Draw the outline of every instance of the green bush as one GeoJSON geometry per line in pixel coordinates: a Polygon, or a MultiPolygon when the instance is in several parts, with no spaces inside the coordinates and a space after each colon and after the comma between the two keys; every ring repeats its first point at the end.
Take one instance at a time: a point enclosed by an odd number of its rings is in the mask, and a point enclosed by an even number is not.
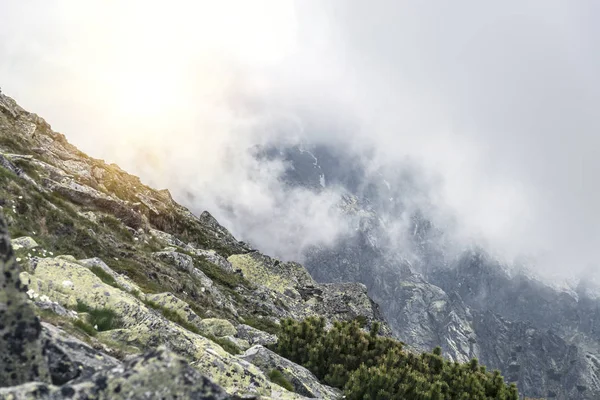
{"type": "Polygon", "coordinates": [[[278,354],[306,367],[326,384],[343,389],[347,399],[353,400],[376,399],[412,399],[451,400],[457,399],[482,400],[494,399],[509,400],[519,400],[515,384],[507,386],[498,370],[490,374],[474,360],[465,364],[449,362],[441,356],[441,349],[437,348],[431,353],[415,354],[404,350],[401,342],[390,338],[378,336],[379,325],[374,323],[369,333],[361,331],[359,321],[345,322],[336,322],[330,330],[325,330],[325,321],[321,318],[309,318],[303,321],[284,320],[278,336],[279,340],[273,348],[278,354]]]}
{"type": "Polygon", "coordinates": [[[285,377],[279,370],[275,369],[274,369],[269,372],[268,376],[271,381],[272,382],[280,386],[289,391],[294,392],[294,387],[285,377]]]}

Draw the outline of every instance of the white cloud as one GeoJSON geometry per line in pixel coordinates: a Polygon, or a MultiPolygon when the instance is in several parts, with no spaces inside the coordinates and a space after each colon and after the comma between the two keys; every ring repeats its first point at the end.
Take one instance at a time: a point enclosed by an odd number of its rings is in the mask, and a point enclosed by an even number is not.
{"type": "Polygon", "coordinates": [[[89,154],[114,161],[153,184],[171,189],[182,200],[186,191],[195,194],[194,207],[211,209],[234,231],[273,253],[291,254],[306,241],[332,239],[344,226],[330,214],[331,194],[314,195],[302,190],[287,192],[276,183],[281,164],[257,165],[247,151],[251,145],[301,133],[322,141],[374,149],[378,165],[411,159],[439,181],[430,194],[437,207],[456,214],[465,235],[479,237],[494,249],[510,257],[525,251],[540,255],[540,270],[575,271],[596,262],[600,240],[600,191],[599,124],[595,109],[600,98],[598,32],[592,17],[599,11],[596,2],[567,3],[554,1],[484,3],[475,1],[429,4],[395,2],[330,1],[120,2],[53,1],[0,2],[0,86],[27,108],[40,114],[89,154]],[[228,212],[217,210],[223,200],[232,207],[228,212]],[[286,232],[297,232],[294,240],[286,232]]]}

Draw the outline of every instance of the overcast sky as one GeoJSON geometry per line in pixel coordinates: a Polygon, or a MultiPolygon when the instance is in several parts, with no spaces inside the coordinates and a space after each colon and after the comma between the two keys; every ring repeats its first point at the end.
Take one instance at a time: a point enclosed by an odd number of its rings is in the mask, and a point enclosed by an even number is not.
{"type": "Polygon", "coordinates": [[[90,155],[114,161],[156,185],[172,189],[177,194],[192,192],[199,207],[214,209],[220,197],[235,198],[238,218],[225,221],[235,233],[261,235],[254,240],[272,244],[278,232],[259,226],[266,219],[295,222],[308,212],[311,221],[327,221],[327,230],[310,222],[296,233],[324,240],[342,229],[335,218],[324,218],[333,199],[297,191],[291,199],[277,188],[276,177],[282,166],[272,164],[266,172],[243,153],[247,147],[273,139],[273,121],[288,126],[287,135],[306,134],[312,118],[348,128],[317,133],[329,141],[374,147],[382,164],[407,157],[441,179],[436,202],[456,214],[467,235],[479,236],[494,250],[512,256],[525,251],[539,255],[539,272],[557,274],[599,268],[600,226],[600,124],[598,114],[600,103],[600,30],[600,3],[593,1],[429,1],[278,0],[244,1],[116,1],[0,0],[0,87],[23,106],[40,115],[90,155]]]}

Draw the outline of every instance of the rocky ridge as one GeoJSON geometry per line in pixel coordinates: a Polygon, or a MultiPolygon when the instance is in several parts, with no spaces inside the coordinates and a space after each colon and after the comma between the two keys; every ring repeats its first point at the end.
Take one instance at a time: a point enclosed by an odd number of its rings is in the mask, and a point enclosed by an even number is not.
{"type": "Polygon", "coordinates": [[[0,94],[0,205],[13,239],[13,247],[3,235],[0,244],[3,278],[0,298],[4,335],[0,345],[20,353],[16,356],[2,351],[2,371],[9,371],[10,363],[23,358],[22,368],[10,368],[9,376],[0,375],[0,398],[177,398],[275,398],[279,399],[336,398],[340,393],[319,383],[308,371],[259,347],[275,343],[278,323],[283,317],[299,319],[313,315],[323,316],[327,321],[360,319],[368,330],[376,322],[380,324],[380,334],[392,334],[376,304],[368,297],[366,286],[358,283],[317,283],[299,263],[284,263],[260,253],[237,240],[206,211],[198,217],[172,199],[168,191],[149,188],[117,166],[84,155],[41,118],[20,108],[11,98],[0,94]],[[277,368],[292,384],[296,391],[289,391],[269,380],[269,372],[277,368]]]}

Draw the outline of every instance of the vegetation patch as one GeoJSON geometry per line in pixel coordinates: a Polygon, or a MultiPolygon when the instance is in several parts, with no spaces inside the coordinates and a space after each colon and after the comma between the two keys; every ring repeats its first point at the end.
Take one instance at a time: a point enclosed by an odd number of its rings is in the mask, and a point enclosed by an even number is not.
{"type": "Polygon", "coordinates": [[[93,266],[89,268],[91,272],[95,274],[98,277],[105,283],[116,288],[122,289],[121,288],[116,281],[113,276],[108,273],[98,266],[93,266]]]}
{"type": "Polygon", "coordinates": [[[97,332],[95,328],[91,325],[79,319],[78,319],[73,322],[73,326],[77,328],[86,334],[93,337],[97,334],[97,332]]]}
{"type": "Polygon", "coordinates": [[[417,354],[403,350],[402,343],[394,339],[378,336],[379,324],[374,323],[369,334],[364,332],[357,321],[347,322],[336,322],[330,330],[325,330],[325,319],[312,317],[300,322],[289,319],[284,321],[278,336],[278,343],[270,347],[282,356],[308,368],[318,379],[327,384],[344,390],[345,398],[352,400],[373,399],[412,399],[451,400],[457,399],[486,400],[491,399],[518,400],[519,396],[515,384],[508,386],[498,371],[490,373],[474,359],[464,364],[448,361],[443,358],[439,346],[431,353],[417,354]]]}
{"type": "Polygon", "coordinates": [[[268,376],[270,381],[280,386],[289,391],[294,392],[294,387],[285,377],[278,369],[274,369],[269,372],[268,376]]]}
{"type": "Polygon", "coordinates": [[[120,317],[112,310],[108,308],[95,308],[90,306],[83,302],[78,301],[76,309],[77,312],[89,314],[87,323],[99,332],[122,328],[124,325],[120,317]]]}
{"type": "Polygon", "coordinates": [[[203,257],[194,257],[195,265],[213,281],[226,287],[233,289],[239,286],[248,286],[249,282],[244,277],[239,274],[233,273],[228,273],[218,266],[208,261],[203,257]]]}

